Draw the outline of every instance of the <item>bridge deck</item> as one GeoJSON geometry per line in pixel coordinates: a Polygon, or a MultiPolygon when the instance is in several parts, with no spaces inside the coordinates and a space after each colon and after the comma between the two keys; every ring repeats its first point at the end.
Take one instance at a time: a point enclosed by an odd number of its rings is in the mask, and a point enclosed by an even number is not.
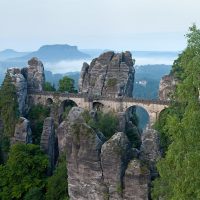
{"type": "Polygon", "coordinates": [[[127,102],[133,102],[147,104],[154,104],[165,105],[169,105],[170,103],[170,101],[166,101],[153,99],[151,100],[143,99],[128,97],[118,97],[100,96],[89,96],[88,94],[80,93],[74,94],[76,93],[65,93],[57,92],[39,91],[31,91],[27,94],[32,95],[56,96],[71,98],[84,98],[89,100],[90,101],[107,100],[115,101],[122,102],[120,101],[127,102]]]}

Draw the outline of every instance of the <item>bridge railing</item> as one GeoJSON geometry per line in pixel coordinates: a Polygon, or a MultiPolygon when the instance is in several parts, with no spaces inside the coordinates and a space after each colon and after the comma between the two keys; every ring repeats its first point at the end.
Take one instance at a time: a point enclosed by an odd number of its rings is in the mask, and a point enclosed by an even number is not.
{"type": "Polygon", "coordinates": [[[90,101],[107,100],[121,102],[132,102],[148,104],[152,104],[169,105],[170,103],[170,101],[166,101],[153,99],[151,100],[143,99],[128,97],[123,97],[105,96],[93,95],[89,95],[86,93],[70,93],[66,92],[66,93],[59,92],[43,91],[38,91],[32,90],[27,94],[32,95],[38,95],[53,96],[57,96],[71,98],[84,98],[90,101]]]}

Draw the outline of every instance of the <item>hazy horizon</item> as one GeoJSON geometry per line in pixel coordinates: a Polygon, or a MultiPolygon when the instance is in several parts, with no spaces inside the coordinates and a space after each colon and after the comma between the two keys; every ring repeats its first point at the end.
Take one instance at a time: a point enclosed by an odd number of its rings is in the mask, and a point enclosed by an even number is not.
{"type": "Polygon", "coordinates": [[[184,49],[186,45],[184,35],[188,32],[188,27],[194,23],[200,26],[200,14],[199,9],[200,5],[200,1],[196,0],[162,0],[164,1],[156,0],[108,0],[59,0],[55,1],[49,0],[17,0],[13,1],[9,0],[0,0],[0,6],[1,10],[0,15],[0,25],[2,28],[0,38],[0,50],[9,49],[14,49],[20,51],[31,51],[36,50],[41,46],[45,44],[66,44],[75,45],[82,49],[112,49],[116,51],[130,50],[145,51],[180,51],[184,49]]]}

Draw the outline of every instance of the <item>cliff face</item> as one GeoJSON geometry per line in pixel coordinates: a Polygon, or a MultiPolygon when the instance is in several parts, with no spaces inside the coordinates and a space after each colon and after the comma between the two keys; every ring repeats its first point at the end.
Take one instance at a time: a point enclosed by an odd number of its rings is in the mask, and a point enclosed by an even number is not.
{"type": "Polygon", "coordinates": [[[133,66],[134,64],[132,58],[132,56],[130,52],[119,53],[115,53],[112,51],[101,54],[98,58],[93,59],[90,65],[84,62],[81,72],[79,83],[79,92],[84,93],[88,93],[89,95],[93,95],[114,96],[112,97],[121,96],[127,96],[131,97],[132,95],[134,79],[134,75],[135,71],[133,66]]]}
{"type": "Polygon", "coordinates": [[[159,89],[159,99],[162,100],[170,100],[170,96],[173,92],[175,89],[177,82],[177,81],[174,77],[173,75],[167,75],[163,76],[160,82],[159,89]]]}
{"type": "MultiPolygon", "coordinates": [[[[65,153],[67,157],[68,185],[69,194],[71,200],[120,200],[145,200],[149,199],[150,186],[149,186],[152,175],[152,167],[159,156],[158,149],[159,147],[157,135],[154,131],[147,130],[146,132],[147,136],[142,139],[141,150],[132,148],[130,142],[124,132],[116,132],[109,140],[105,141],[102,133],[100,134],[89,126],[85,121],[83,116],[84,110],[77,107],[75,107],[70,110],[66,121],[62,122],[57,131],[59,148],[61,153],[65,153]]],[[[95,114],[91,112],[92,115],[95,114]]]]}
{"type": "Polygon", "coordinates": [[[27,98],[27,94],[29,90],[35,90],[42,91],[43,89],[44,81],[45,83],[44,68],[42,62],[40,61],[36,58],[32,58],[32,59],[28,61],[29,66],[25,68],[21,69],[17,68],[12,68],[7,70],[7,72],[10,76],[12,80],[12,83],[15,85],[16,89],[19,107],[19,111],[21,116],[22,116],[26,113],[27,107],[29,105],[26,104],[27,98]]]}

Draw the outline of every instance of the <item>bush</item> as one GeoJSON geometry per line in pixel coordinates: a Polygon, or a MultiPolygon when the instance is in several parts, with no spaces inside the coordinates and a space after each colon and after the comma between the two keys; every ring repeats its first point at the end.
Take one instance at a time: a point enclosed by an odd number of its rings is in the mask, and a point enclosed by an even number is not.
{"type": "Polygon", "coordinates": [[[24,200],[43,200],[44,198],[43,193],[41,189],[37,187],[33,187],[35,188],[31,188],[26,195],[25,194],[24,200]]]}
{"type": "Polygon", "coordinates": [[[41,105],[34,105],[36,106],[32,106],[28,114],[28,119],[30,120],[31,124],[32,135],[33,143],[36,144],[40,144],[40,140],[43,129],[43,127],[44,119],[49,116],[50,112],[50,109],[48,107],[41,105]]]}
{"type": "Polygon", "coordinates": [[[66,161],[65,157],[62,157],[59,162],[57,167],[54,172],[54,173],[48,180],[47,187],[46,200],[62,200],[66,198],[68,199],[68,192],[67,172],[66,161]]]}
{"type": "MultiPolygon", "coordinates": [[[[48,160],[47,156],[42,153],[39,146],[31,144],[25,145],[27,144],[14,144],[11,148],[8,160],[4,166],[0,165],[0,199],[5,200],[16,199],[22,199],[29,190],[35,187],[42,190],[45,186],[46,171],[48,166],[48,160]]],[[[33,191],[30,193],[33,194],[33,191]]]]}
{"type": "Polygon", "coordinates": [[[54,84],[53,86],[50,82],[45,82],[44,87],[44,91],[56,91],[55,86],[54,88],[54,84]]]}

